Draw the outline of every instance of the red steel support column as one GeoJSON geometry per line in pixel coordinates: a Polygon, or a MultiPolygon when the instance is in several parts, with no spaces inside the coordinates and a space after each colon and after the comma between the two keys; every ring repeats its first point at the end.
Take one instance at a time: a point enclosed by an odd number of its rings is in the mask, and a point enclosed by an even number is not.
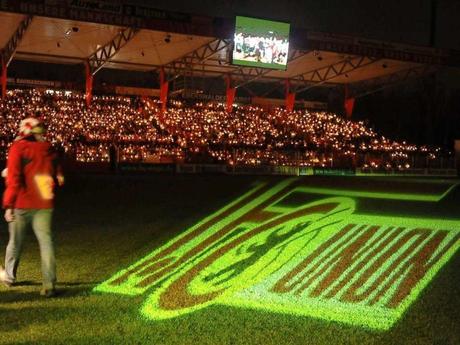
{"type": "Polygon", "coordinates": [[[351,118],[352,115],[355,102],[355,98],[349,97],[349,94],[348,85],[345,85],[345,89],[344,104],[345,111],[347,118],[351,118]]]}
{"type": "Polygon", "coordinates": [[[85,95],[86,103],[87,107],[89,107],[91,103],[92,99],[93,81],[93,76],[88,62],[85,65],[86,86],[86,91],[85,95]]]}
{"type": "Polygon", "coordinates": [[[231,76],[229,73],[226,77],[226,111],[229,113],[231,113],[233,109],[233,105],[236,93],[236,88],[232,87],[231,86],[231,76]]]}
{"type": "Polygon", "coordinates": [[[168,81],[166,79],[164,68],[161,68],[160,73],[160,102],[162,103],[161,108],[163,113],[167,108],[168,92],[169,85],[168,81]]]}
{"type": "Polygon", "coordinates": [[[288,112],[292,112],[294,108],[295,100],[295,93],[291,93],[290,90],[290,83],[289,79],[286,79],[285,84],[285,105],[286,109],[288,112]]]}

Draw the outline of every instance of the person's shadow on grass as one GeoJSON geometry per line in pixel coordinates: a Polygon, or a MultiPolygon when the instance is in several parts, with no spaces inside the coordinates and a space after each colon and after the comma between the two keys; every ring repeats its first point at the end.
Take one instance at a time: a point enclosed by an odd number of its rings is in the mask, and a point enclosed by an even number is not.
{"type": "MultiPolygon", "coordinates": [[[[5,290],[0,290],[0,308],[4,303],[21,302],[27,302],[31,301],[44,300],[45,298],[39,294],[41,285],[41,282],[29,281],[19,281],[12,287],[5,290]],[[31,292],[30,287],[38,287],[31,292]]],[[[99,283],[96,282],[59,282],[56,287],[56,295],[51,299],[68,298],[79,296],[85,296],[90,294],[92,289],[99,283]]]]}

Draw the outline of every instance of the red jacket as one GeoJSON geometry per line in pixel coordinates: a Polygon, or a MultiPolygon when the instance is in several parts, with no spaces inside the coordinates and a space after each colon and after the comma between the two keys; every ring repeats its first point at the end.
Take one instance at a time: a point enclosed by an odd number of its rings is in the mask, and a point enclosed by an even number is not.
{"type": "Polygon", "coordinates": [[[57,156],[48,142],[32,141],[27,139],[23,139],[13,143],[9,151],[7,165],[6,189],[3,196],[3,208],[36,209],[46,209],[53,208],[54,194],[54,188],[56,184],[58,172],[57,156]]]}

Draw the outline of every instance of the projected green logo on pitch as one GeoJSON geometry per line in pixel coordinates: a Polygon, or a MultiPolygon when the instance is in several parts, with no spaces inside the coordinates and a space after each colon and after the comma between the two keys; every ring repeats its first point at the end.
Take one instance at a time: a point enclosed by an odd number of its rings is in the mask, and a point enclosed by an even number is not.
{"type": "MultiPolygon", "coordinates": [[[[142,314],[151,319],[164,319],[179,316],[215,304],[221,304],[314,317],[378,329],[388,329],[397,321],[445,263],[452,257],[460,245],[460,220],[428,220],[409,218],[361,215],[356,213],[356,199],[344,196],[344,191],[320,190],[302,185],[301,180],[289,180],[273,186],[260,185],[158,249],[97,287],[95,291],[134,295],[146,294],[147,298],[141,310],[142,314]]],[[[354,192],[348,194],[362,198],[385,198],[380,194],[354,192]]],[[[398,198],[399,194],[388,193],[387,198],[398,198]]],[[[415,195],[414,200],[424,200],[415,195]]]]}

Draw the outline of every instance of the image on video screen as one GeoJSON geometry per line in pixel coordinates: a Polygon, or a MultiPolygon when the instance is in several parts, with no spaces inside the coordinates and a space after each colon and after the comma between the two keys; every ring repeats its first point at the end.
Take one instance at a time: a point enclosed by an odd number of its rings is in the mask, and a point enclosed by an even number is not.
{"type": "Polygon", "coordinates": [[[233,64],[286,70],[289,46],[289,33],[290,25],[286,23],[237,16],[234,39],[233,60],[233,64]]]}

